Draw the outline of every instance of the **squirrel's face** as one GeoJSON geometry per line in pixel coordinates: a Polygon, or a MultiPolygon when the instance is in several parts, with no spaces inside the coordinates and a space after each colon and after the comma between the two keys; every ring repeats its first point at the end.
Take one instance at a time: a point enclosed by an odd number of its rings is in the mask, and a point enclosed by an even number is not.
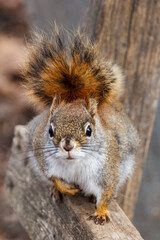
{"type": "Polygon", "coordinates": [[[53,146],[56,150],[55,157],[58,157],[62,159],[77,159],[79,155],[80,157],[84,157],[89,148],[93,148],[93,142],[95,145],[95,139],[97,139],[96,135],[95,122],[95,118],[94,120],[95,113],[94,111],[96,107],[94,102],[94,107],[92,107],[90,103],[86,106],[84,101],[80,100],[81,101],[75,101],[72,103],[62,103],[57,107],[52,107],[51,110],[48,129],[48,134],[49,144],[53,146]]]}

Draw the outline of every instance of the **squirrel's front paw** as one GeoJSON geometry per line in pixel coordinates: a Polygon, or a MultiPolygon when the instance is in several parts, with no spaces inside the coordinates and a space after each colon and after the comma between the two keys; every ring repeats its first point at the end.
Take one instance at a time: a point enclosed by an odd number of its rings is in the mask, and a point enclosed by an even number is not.
{"type": "Polygon", "coordinates": [[[54,182],[58,191],[64,194],[74,195],[80,191],[80,190],[78,187],[77,189],[75,185],[71,185],[64,182],[64,181],[57,178],[54,178],[54,182]]]}
{"type": "Polygon", "coordinates": [[[97,224],[103,225],[107,222],[111,221],[110,220],[110,215],[108,210],[104,211],[106,212],[101,212],[97,211],[93,214],[88,217],[87,219],[90,220],[94,220],[95,224],[99,225],[97,224]]]}
{"type": "Polygon", "coordinates": [[[65,194],[74,195],[80,191],[80,189],[76,188],[75,187],[71,185],[69,185],[65,186],[65,188],[63,190],[64,195],[65,194]]]}

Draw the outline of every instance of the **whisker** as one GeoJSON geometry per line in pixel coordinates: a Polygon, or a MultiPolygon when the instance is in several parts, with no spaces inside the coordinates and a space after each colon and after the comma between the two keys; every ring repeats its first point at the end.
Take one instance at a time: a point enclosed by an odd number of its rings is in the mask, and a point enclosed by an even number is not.
{"type": "MultiPolygon", "coordinates": [[[[56,153],[57,153],[57,149],[56,151],[48,150],[50,151],[46,150],[48,151],[44,151],[38,154],[33,154],[27,157],[22,159],[23,160],[28,160],[33,158],[33,157],[37,158],[35,157],[39,157],[43,156],[43,154],[51,152],[52,154],[52,155],[56,153]]],[[[47,157],[48,157],[48,156],[47,155],[47,157]]]]}
{"type": "Polygon", "coordinates": [[[96,151],[94,148],[87,147],[83,148],[85,147],[81,147],[81,150],[88,152],[93,151],[91,152],[96,152],[100,151],[104,149],[103,147],[99,147],[96,151]]]}
{"type": "Polygon", "coordinates": [[[13,154],[17,154],[15,155],[20,154],[32,152],[39,150],[46,150],[50,149],[48,150],[53,149],[54,150],[58,148],[55,147],[48,147],[44,148],[41,148],[29,149],[25,151],[17,152],[13,154]]]}
{"type": "Polygon", "coordinates": [[[93,143],[91,142],[84,143],[84,145],[94,145],[98,143],[99,144],[103,144],[105,142],[103,141],[97,141],[93,143]]]}
{"type": "MultiPolygon", "coordinates": [[[[98,158],[96,157],[92,154],[94,151],[90,152],[92,151],[85,151],[87,150],[83,151],[84,152],[91,156],[92,157],[96,159],[98,158]]],[[[96,151],[95,150],[95,152],[96,152],[96,151]]]]}
{"type": "Polygon", "coordinates": [[[86,145],[81,147],[84,148],[89,148],[87,149],[95,148],[96,145],[96,149],[98,146],[100,148],[104,148],[104,146],[102,145],[98,145],[92,144],[94,145],[86,145]]]}
{"type": "Polygon", "coordinates": [[[56,153],[51,153],[50,155],[45,158],[46,161],[49,157],[51,157],[56,153]]]}
{"type": "MultiPolygon", "coordinates": [[[[45,146],[51,146],[51,143],[45,143],[45,146]]],[[[28,143],[27,146],[33,146],[32,142],[31,144],[29,143],[28,143]]],[[[52,143],[55,145],[58,145],[53,142],[52,143]]]]}

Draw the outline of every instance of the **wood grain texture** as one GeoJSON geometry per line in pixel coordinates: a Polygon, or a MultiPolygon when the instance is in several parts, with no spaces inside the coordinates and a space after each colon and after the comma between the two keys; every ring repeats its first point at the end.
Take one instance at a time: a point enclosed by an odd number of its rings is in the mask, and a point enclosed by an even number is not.
{"type": "Polygon", "coordinates": [[[141,143],[137,157],[137,167],[133,176],[119,194],[119,201],[120,205],[130,219],[132,218],[137,198],[145,161],[150,141],[152,130],[157,108],[160,86],[160,0],[128,0],[124,1],[110,0],[91,0],[83,23],[83,27],[88,34],[92,41],[94,41],[98,43],[100,51],[107,60],[109,59],[118,64],[125,70],[126,79],[125,92],[123,100],[125,109],[139,132],[141,143]]]}
{"type": "Polygon", "coordinates": [[[37,175],[37,174],[31,166],[31,160],[28,156],[27,147],[27,139],[26,128],[23,126],[16,126],[15,135],[13,142],[10,161],[6,178],[6,186],[8,191],[8,195],[14,209],[18,216],[21,223],[28,233],[31,239],[36,240],[44,240],[63,239],[67,240],[74,239],[78,240],[101,239],[138,240],[142,239],[138,232],[117,204],[114,201],[110,207],[111,218],[111,222],[103,226],[95,225],[93,222],[86,219],[89,213],[92,213],[95,209],[94,204],[89,202],[88,199],[81,196],[77,197],[75,196],[71,197],[65,196],[63,202],[55,203],[51,198],[49,189],[51,185],[47,180],[37,175]]]}

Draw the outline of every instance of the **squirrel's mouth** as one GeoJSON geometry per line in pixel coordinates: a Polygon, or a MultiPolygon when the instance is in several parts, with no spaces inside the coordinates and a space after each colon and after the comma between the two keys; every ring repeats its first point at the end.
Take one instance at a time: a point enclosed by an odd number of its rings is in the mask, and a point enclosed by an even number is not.
{"type": "Polygon", "coordinates": [[[71,157],[71,156],[69,152],[68,153],[68,157],[65,159],[69,160],[73,160],[75,158],[71,157]]]}

